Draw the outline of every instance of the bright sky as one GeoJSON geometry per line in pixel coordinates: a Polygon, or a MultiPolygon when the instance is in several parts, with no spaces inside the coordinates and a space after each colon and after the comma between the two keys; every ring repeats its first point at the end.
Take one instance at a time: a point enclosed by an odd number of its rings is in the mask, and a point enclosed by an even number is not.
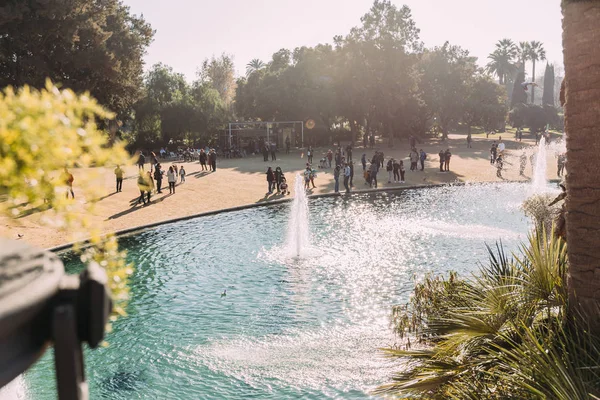
{"type": "MultiPolygon", "coordinates": [[[[197,69],[205,58],[225,52],[233,55],[238,75],[245,74],[245,66],[253,57],[268,62],[272,54],[282,48],[293,49],[304,45],[313,46],[319,43],[332,43],[334,34],[347,34],[352,26],[360,25],[360,17],[369,10],[373,0],[123,0],[135,14],[142,14],[157,32],[146,57],[146,69],[157,62],[162,62],[185,74],[189,80],[194,80],[197,69]]],[[[391,0],[398,6],[405,4],[411,8],[416,25],[421,31],[421,39],[427,47],[443,44],[447,40],[468,50],[484,65],[497,40],[507,37],[517,42],[535,40],[543,42],[548,60],[562,67],[562,38],[560,0],[391,0]]],[[[537,70],[543,73],[543,66],[537,70]]]]}

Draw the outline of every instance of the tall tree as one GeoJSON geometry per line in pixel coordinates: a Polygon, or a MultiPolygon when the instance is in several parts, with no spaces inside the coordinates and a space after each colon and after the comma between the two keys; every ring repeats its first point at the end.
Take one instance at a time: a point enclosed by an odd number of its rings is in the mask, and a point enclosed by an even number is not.
{"type": "Polygon", "coordinates": [[[544,75],[543,94],[542,101],[542,105],[549,105],[553,107],[555,106],[554,99],[555,75],[554,70],[554,66],[547,63],[546,68],[544,75]]]}
{"type": "Polygon", "coordinates": [[[47,78],[77,92],[89,91],[102,104],[123,116],[141,96],[143,65],[143,57],[154,33],[144,19],[130,14],[129,9],[118,0],[93,1],[81,0],[5,1],[0,9],[0,88],[8,85],[19,86],[26,84],[39,88],[43,87],[47,78]]]}
{"type": "Polygon", "coordinates": [[[233,57],[224,53],[220,57],[216,58],[214,56],[210,59],[205,59],[198,73],[200,81],[209,85],[218,92],[225,105],[229,107],[232,103],[233,99],[235,95],[236,87],[235,71],[233,57]]]}
{"type": "Polygon", "coordinates": [[[254,72],[260,70],[266,66],[264,62],[257,58],[250,60],[250,62],[246,65],[246,77],[247,77],[254,72]]]}
{"type": "MultiPolygon", "coordinates": [[[[535,82],[535,73],[536,61],[542,61],[546,59],[546,55],[545,50],[542,43],[538,41],[532,41],[529,43],[528,54],[528,59],[532,61],[532,82],[535,82]]],[[[535,87],[536,86],[532,85],[531,90],[531,103],[534,104],[535,102],[535,87]]]]}
{"type": "Polygon", "coordinates": [[[566,224],[569,259],[568,286],[570,298],[569,304],[573,311],[582,311],[588,315],[588,321],[592,327],[592,331],[597,337],[600,333],[600,320],[599,316],[600,296],[600,231],[600,182],[598,178],[598,167],[600,160],[600,137],[598,130],[600,123],[600,52],[597,47],[600,42],[600,2],[592,0],[562,0],[563,22],[563,38],[565,77],[564,106],[568,169],[566,180],[568,195],[566,199],[566,224]]]}
{"type": "Polygon", "coordinates": [[[517,57],[519,61],[519,62],[518,66],[521,72],[525,75],[525,64],[529,59],[530,47],[530,43],[525,41],[520,41],[517,47],[517,57]]]}
{"type": "Polygon", "coordinates": [[[510,108],[512,109],[519,104],[527,104],[527,93],[524,89],[522,85],[525,79],[524,72],[520,71],[517,75],[514,82],[511,99],[510,108]]]}
{"type": "Polygon", "coordinates": [[[517,55],[517,46],[509,39],[503,39],[496,43],[496,49],[488,57],[490,60],[486,67],[487,71],[498,76],[500,85],[505,84],[509,77],[513,74],[516,69],[514,62],[515,58],[517,55]]]}

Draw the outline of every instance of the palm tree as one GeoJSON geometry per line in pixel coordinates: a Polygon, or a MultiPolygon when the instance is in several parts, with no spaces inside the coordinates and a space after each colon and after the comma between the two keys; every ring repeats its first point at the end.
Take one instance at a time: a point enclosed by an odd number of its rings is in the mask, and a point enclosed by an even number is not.
{"type": "Polygon", "coordinates": [[[508,39],[501,39],[496,44],[496,50],[487,57],[491,60],[486,67],[487,71],[498,76],[500,84],[506,84],[508,79],[515,71],[514,59],[517,55],[517,48],[512,40],[508,39]]]}
{"type": "Polygon", "coordinates": [[[595,133],[600,125],[600,81],[594,72],[600,70],[600,52],[597,45],[600,40],[600,2],[593,0],[562,0],[563,22],[563,36],[565,79],[564,84],[566,144],[569,170],[566,179],[568,195],[566,201],[567,240],[569,248],[569,272],[568,285],[571,310],[589,313],[593,331],[600,335],[600,320],[597,307],[600,302],[600,222],[600,185],[596,171],[591,165],[598,165],[600,154],[600,136],[595,133]]]}
{"type": "Polygon", "coordinates": [[[518,46],[517,47],[517,57],[519,60],[519,65],[520,69],[524,74],[525,72],[525,64],[529,59],[529,49],[530,45],[529,42],[519,42],[518,46]]]}
{"type": "MultiPolygon", "coordinates": [[[[532,82],[535,82],[535,69],[536,61],[542,61],[546,59],[546,55],[545,50],[542,43],[538,41],[532,41],[529,43],[528,54],[528,59],[532,61],[532,82]]],[[[535,92],[535,87],[536,86],[532,85],[531,100],[532,104],[534,104],[535,100],[534,96],[535,92]]]]}
{"type": "Polygon", "coordinates": [[[259,59],[255,58],[256,59],[253,59],[247,64],[246,69],[246,76],[248,77],[252,72],[257,71],[265,67],[266,65],[264,62],[259,59]]]}

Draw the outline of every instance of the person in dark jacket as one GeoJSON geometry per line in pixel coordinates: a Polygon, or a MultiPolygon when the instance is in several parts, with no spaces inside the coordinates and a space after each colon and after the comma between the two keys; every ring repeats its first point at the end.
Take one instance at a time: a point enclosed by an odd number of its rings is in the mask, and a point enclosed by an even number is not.
{"type": "Polygon", "coordinates": [[[277,194],[281,193],[280,192],[280,186],[282,181],[283,175],[282,169],[278,166],[275,170],[275,179],[277,191],[277,194]]]}
{"type": "Polygon", "coordinates": [[[156,164],[156,166],[154,172],[154,178],[156,182],[156,185],[157,193],[162,193],[161,188],[162,183],[162,179],[164,172],[161,168],[161,164],[156,164]]]}
{"type": "Polygon", "coordinates": [[[275,186],[275,175],[271,167],[268,167],[268,169],[266,173],[266,177],[268,184],[268,190],[267,194],[271,194],[273,193],[273,189],[275,186]]]}
{"type": "Polygon", "coordinates": [[[444,171],[445,159],[445,154],[444,150],[440,150],[439,154],[438,152],[439,158],[440,168],[440,172],[442,172],[444,171]]]}

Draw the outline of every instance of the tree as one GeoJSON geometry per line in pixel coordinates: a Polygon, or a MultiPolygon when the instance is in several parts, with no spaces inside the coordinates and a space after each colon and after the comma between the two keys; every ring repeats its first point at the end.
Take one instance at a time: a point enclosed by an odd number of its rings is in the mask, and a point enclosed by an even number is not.
{"type": "Polygon", "coordinates": [[[521,70],[515,78],[512,92],[510,108],[511,106],[511,110],[519,104],[527,104],[527,94],[522,85],[525,79],[524,74],[521,70]]]}
{"type": "Polygon", "coordinates": [[[600,125],[600,55],[597,44],[600,40],[600,2],[589,0],[564,0],[562,4],[563,20],[563,36],[565,79],[564,104],[568,170],[566,178],[567,195],[566,202],[566,228],[569,257],[568,284],[571,311],[575,314],[583,312],[592,328],[592,333],[596,335],[600,334],[600,322],[598,309],[600,299],[600,232],[597,228],[600,224],[600,189],[596,164],[600,163],[600,137],[597,130],[600,125]]]}
{"type": "Polygon", "coordinates": [[[554,70],[554,66],[547,64],[546,69],[544,75],[543,94],[542,103],[544,106],[549,105],[553,107],[555,106],[554,99],[555,75],[554,70]]]}
{"type": "Polygon", "coordinates": [[[519,42],[517,49],[517,56],[519,60],[519,64],[518,66],[520,71],[525,75],[525,64],[530,58],[530,44],[531,43],[522,41],[523,42],[519,42]]]}
{"type": "Polygon", "coordinates": [[[218,58],[213,57],[210,59],[205,59],[199,72],[199,80],[203,83],[211,84],[209,85],[218,92],[224,104],[228,107],[232,104],[236,89],[235,71],[233,57],[224,53],[218,58]]]}
{"type": "MultiPolygon", "coordinates": [[[[527,50],[528,59],[532,61],[532,82],[535,82],[535,71],[536,61],[542,61],[546,59],[545,50],[542,43],[538,41],[531,41],[527,50]]],[[[535,87],[536,86],[532,85],[531,90],[531,101],[533,105],[535,102],[535,87]]]]}
{"type": "Polygon", "coordinates": [[[506,115],[506,96],[504,88],[494,82],[487,76],[477,75],[470,83],[468,87],[468,93],[465,102],[464,110],[462,118],[470,132],[472,126],[481,126],[487,131],[497,128],[504,123],[506,115]]]}
{"type": "Polygon", "coordinates": [[[505,84],[506,82],[516,69],[514,64],[514,60],[517,54],[517,46],[509,39],[501,39],[496,45],[496,49],[487,57],[491,60],[486,67],[487,71],[498,76],[500,85],[505,84]]]}
{"type": "Polygon", "coordinates": [[[246,66],[246,77],[250,76],[253,72],[258,71],[265,67],[266,65],[264,62],[257,58],[255,58],[250,61],[246,66]]]}
{"type": "Polygon", "coordinates": [[[154,33],[144,19],[130,14],[129,9],[118,0],[95,1],[75,0],[66,2],[61,0],[7,2],[0,10],[0,88],[8,85],[21,86],[25,84],[42,89],[47,78],[78,93],[89,91],[98,101],[123,117],[141,96],[143,57],[154,33]]]}

